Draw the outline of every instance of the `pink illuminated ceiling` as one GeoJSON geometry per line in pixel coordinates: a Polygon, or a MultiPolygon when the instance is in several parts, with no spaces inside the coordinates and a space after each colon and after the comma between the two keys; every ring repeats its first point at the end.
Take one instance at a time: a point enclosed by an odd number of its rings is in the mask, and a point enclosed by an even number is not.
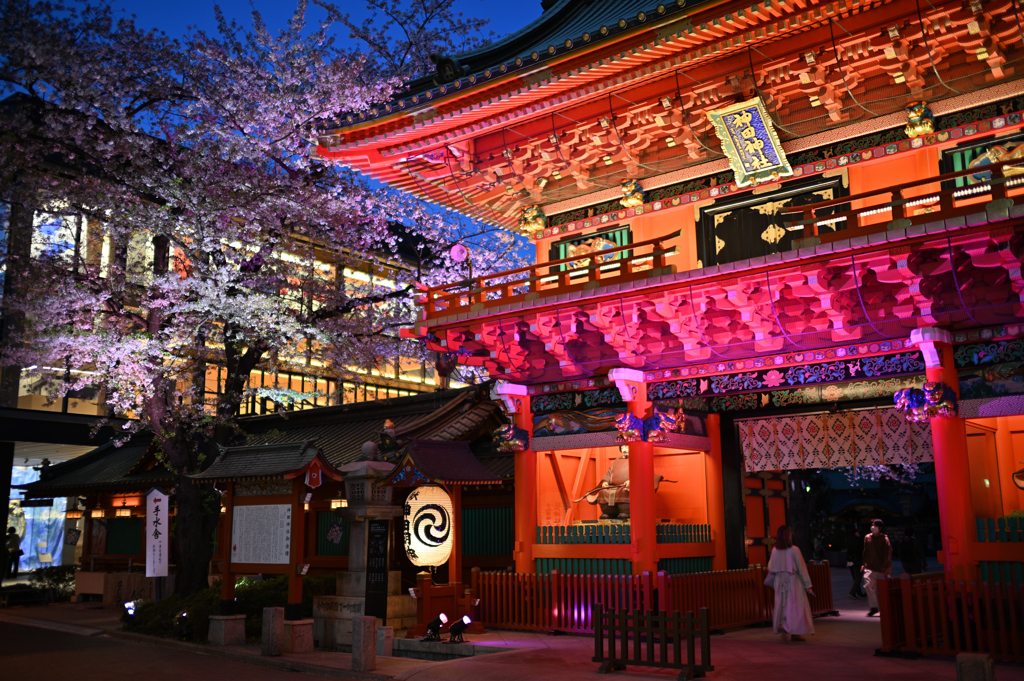
{"type": "Polygon", "coordinates": [[[661,277],[648,288],[618,292],[596,290],[568,303],[555,296],[538,301],[536,307],[425,326],[432,349],[462,352],[470,363],[485,365],[492,375],[529,383],[589,377],[615,366],[655,369],[907,337],[913,328],[936,325],[948,328],[1011,323],[1023,318],[1021,264],[1024,254],[1024,220],[1019,220],[911,239],[896,239],[874,246],[864,245],[815,259],[750,269],[727,276],[704,276],[702,270],[661,277]]]}

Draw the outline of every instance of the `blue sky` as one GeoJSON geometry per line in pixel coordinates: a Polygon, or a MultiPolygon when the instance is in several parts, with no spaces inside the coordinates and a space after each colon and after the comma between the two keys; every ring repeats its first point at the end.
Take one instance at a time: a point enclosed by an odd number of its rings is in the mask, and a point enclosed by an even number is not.
{"type": "MultiPolygon", "coordinates": [[[[137,17],[137,24],[144,28],[158,28],[172,37],[182,37],[191,25],[211,33],[216,29],[213,8],[218,3],[228,17],[236,19],[243,26],[248,26],[252,9],[259,11],[269,26],[275,29],[282,28],[295,9],[295,0],[226,0],[216,3],[212,0],[177,0],[173,2],[145,0],[113,0],[113,6],[137,17]]],[[[541,0],[520,0],[514,3],[507,0],[456,0],[454,8],[466,15],[490,19],[489,29],[501,36],[523,27],[541,14],[541,0]]],[[[337,5],[358,20],[366,16],[367,10],[362,0],[338,0],[337,5]]],[[[322,17],[322,10],[310,5],[310,17],[322,17]]]]}

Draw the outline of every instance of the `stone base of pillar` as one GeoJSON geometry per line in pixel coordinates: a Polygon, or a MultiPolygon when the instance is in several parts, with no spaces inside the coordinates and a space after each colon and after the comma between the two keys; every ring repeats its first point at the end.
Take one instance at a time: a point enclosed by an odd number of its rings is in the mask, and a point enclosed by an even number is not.
{"type": "Polygon", "coordinates": [[[352,629],[351,658],[351,667],[353,671],[373,671],[376,666],[377,634],[376,618],[369,616],[361,616],[353,618],[352,629]]]}
{"type": "Polygon", "coordinates": [[[219,646],[240,645],[245,645],[245,615],[210,615],[208,639],[210,644],[219,646]]]}
{"type": "Polygon", "coordinates": [[[263,610],[261,650],[261,654],[265,656],[277,656],[283,653],[284,647],[284,607],[270,607],[263,610]]]}
{"type": "Polygon", "coordinates": [[[994,681],[995,677],[993,660],[991,656],[986,654],[966,653],[961,653],[956,656],[956,674],[957,681],[994,681]]]}
{"type": "Polygon", "coordinates": [[[288,653],[304,653],[313,652],[314,648],[313,639],[313,619],[307,619],[303,620],[284,620],[284,645],[283,652],[288,653]]]}

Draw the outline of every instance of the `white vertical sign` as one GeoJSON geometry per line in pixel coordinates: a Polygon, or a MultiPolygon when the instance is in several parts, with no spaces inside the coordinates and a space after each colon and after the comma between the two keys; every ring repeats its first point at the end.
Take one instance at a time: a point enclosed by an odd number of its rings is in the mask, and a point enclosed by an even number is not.
{"type": "Polygon", "coordinates": [[[169,499],[167,493],[159,488],[153,488],[147,494],[146,501],[145,547],[146,577],[164,577],[168,576],[169,499]]]}

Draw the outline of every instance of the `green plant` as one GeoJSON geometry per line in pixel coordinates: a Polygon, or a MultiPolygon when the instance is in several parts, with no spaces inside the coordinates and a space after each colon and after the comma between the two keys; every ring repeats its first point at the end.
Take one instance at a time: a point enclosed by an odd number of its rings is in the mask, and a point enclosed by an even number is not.
{"type": "Polygon", "coordinates": [[[78,569],[78,565],[69,565],[65,566],[54,566],[36,569],[30,573],[30,583],[34,588],[51,590],[55,601],[61,602],[70,600],[75,592],[75,573],[78,569]]]}
{"type": "MultiPolygon", "coordinates": [[[[176,596],[159,601],[138,604],[133,615],[124,614],[123,621],[125,630],[164,638],[181,638],[195,642],[204,643],[208,640],[209,616],[220,613],[221,589],[219,583],[184,599],[176,596]]],[[[246,615],[246,639],[257,643],[261,638],[263,609],[267,607],[284,607],[287,602],[287,577],[280,575],[261,580],[242,578],[236,582],[235,613],[246,615]]],[[[313,598],[322,595],[336,595],[336,576],[303,577],[303,617],[311,617],[313,598]]]]}

